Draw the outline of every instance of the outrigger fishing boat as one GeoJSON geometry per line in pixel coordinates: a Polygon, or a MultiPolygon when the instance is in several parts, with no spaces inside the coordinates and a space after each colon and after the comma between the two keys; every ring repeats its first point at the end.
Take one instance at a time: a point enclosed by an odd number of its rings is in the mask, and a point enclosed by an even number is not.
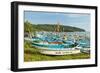
{"type": "Polygon", "coordinates": [[[77,47],[78,44],[75,40],[74,38],[74,41],[67,40],[67,35],[66,34],[62,34],[62,32],[60,32],[60,24],[59,23],[56,25],[55,32],[52,32],[52,35],[45,33],[45,37],[42,33],[42,35],[40,34],[38,34],[37,38],[33,38],[34,42],[33,40],[32,45],[33,46],[39,49],[39,52],[43,54],[52,55],[63,55],[72,54],[76,54],[80,53],[80,48],[77,47]]]}

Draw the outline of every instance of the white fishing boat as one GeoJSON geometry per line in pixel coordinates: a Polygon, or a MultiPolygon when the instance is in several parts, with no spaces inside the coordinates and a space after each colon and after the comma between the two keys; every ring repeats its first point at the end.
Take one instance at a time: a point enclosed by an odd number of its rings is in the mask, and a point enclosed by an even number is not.
{"type": "Polygon", "coordinates": [[[32,42],[34,40],[32,38],[26,37],[25,36],[24,40],[32,42]]]}
{"type": "Polygon", "coordinates": [[[80,49],[77,47],[72,47],[72,48],[70,47],[74,44],[70,45],[66,44],[68,45],[63,44],[65,45],[61,44],[54,44],[40,43],[33,43],[33,47],[34,46],[39,49],[39,52],[43,54],[52,55],[63,55],[72,54],[76,54],[80,53],[80,49]]]}
{"type": "Polygon", "coordinates": [[[85,48],[81,49],[81,52],[86,53],[90,53],[90,48],[85,48]]]}
{"type": "Polygon", "coordinates": [[[65,55],[72,54],[76,54],[80,53],[80,50],[79,49],[69,50],[65,49],[61,50],[51,50],[47,49],[43,50],[44,49],[40,50],[40,53],[50,55],[65,55]]]}

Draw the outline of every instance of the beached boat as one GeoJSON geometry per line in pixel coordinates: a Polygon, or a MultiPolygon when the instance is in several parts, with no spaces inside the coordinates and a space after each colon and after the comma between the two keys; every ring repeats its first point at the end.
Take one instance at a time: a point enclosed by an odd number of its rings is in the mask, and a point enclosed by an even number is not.
{"type": "Polygon", "coordinates": [[[50,44],[46,42],[38,43],[33,42],[32,45],[37,48],[38,48],[40,53],[50,55],[61,55],[74,54],[80,53],[80,49],[75,47],[78,45],[75,46],[75,44],[59,44],[55,43],[57,44],[53,43],[51,44],[50,42],[50,44]]]}
{"type": "Polygon", "coordinates": [[[42,50],[44,49],[40,50],[40,53],[50,55],[65,55],[72,54],[76,54],[80,53],[80,50],[79,49],[69,50],[66,49],[66,48],[62,50],[49,50],[51,49],[42,50]]]}

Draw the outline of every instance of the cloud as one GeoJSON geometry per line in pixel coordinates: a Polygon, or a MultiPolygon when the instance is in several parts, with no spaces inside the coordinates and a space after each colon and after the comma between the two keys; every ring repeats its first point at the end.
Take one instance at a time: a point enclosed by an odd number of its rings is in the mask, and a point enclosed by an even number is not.
{"type": "Polygon", "coordinates": [[[66,17],[75,18],[82,17],[86,17],[90,14],[85,14],[73,13],[75,14],[71,13],[69,14],[65,14],[68,16],[66,17]]]}

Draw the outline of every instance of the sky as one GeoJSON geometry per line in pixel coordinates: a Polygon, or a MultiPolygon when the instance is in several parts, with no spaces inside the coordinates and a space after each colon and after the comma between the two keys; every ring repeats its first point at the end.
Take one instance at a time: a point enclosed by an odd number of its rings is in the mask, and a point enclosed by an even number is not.
{"type": "Polygon", "coordinates": [[[24,11],[24,20],[27,21],[31,22],[33,24],[57,24],[58,22],[63,25],[76,27],[81,28],[87,31],[90,31],[90,14],[76,13],[68,13],[54,12],[40,12],[28,11],[24,11]]]}

